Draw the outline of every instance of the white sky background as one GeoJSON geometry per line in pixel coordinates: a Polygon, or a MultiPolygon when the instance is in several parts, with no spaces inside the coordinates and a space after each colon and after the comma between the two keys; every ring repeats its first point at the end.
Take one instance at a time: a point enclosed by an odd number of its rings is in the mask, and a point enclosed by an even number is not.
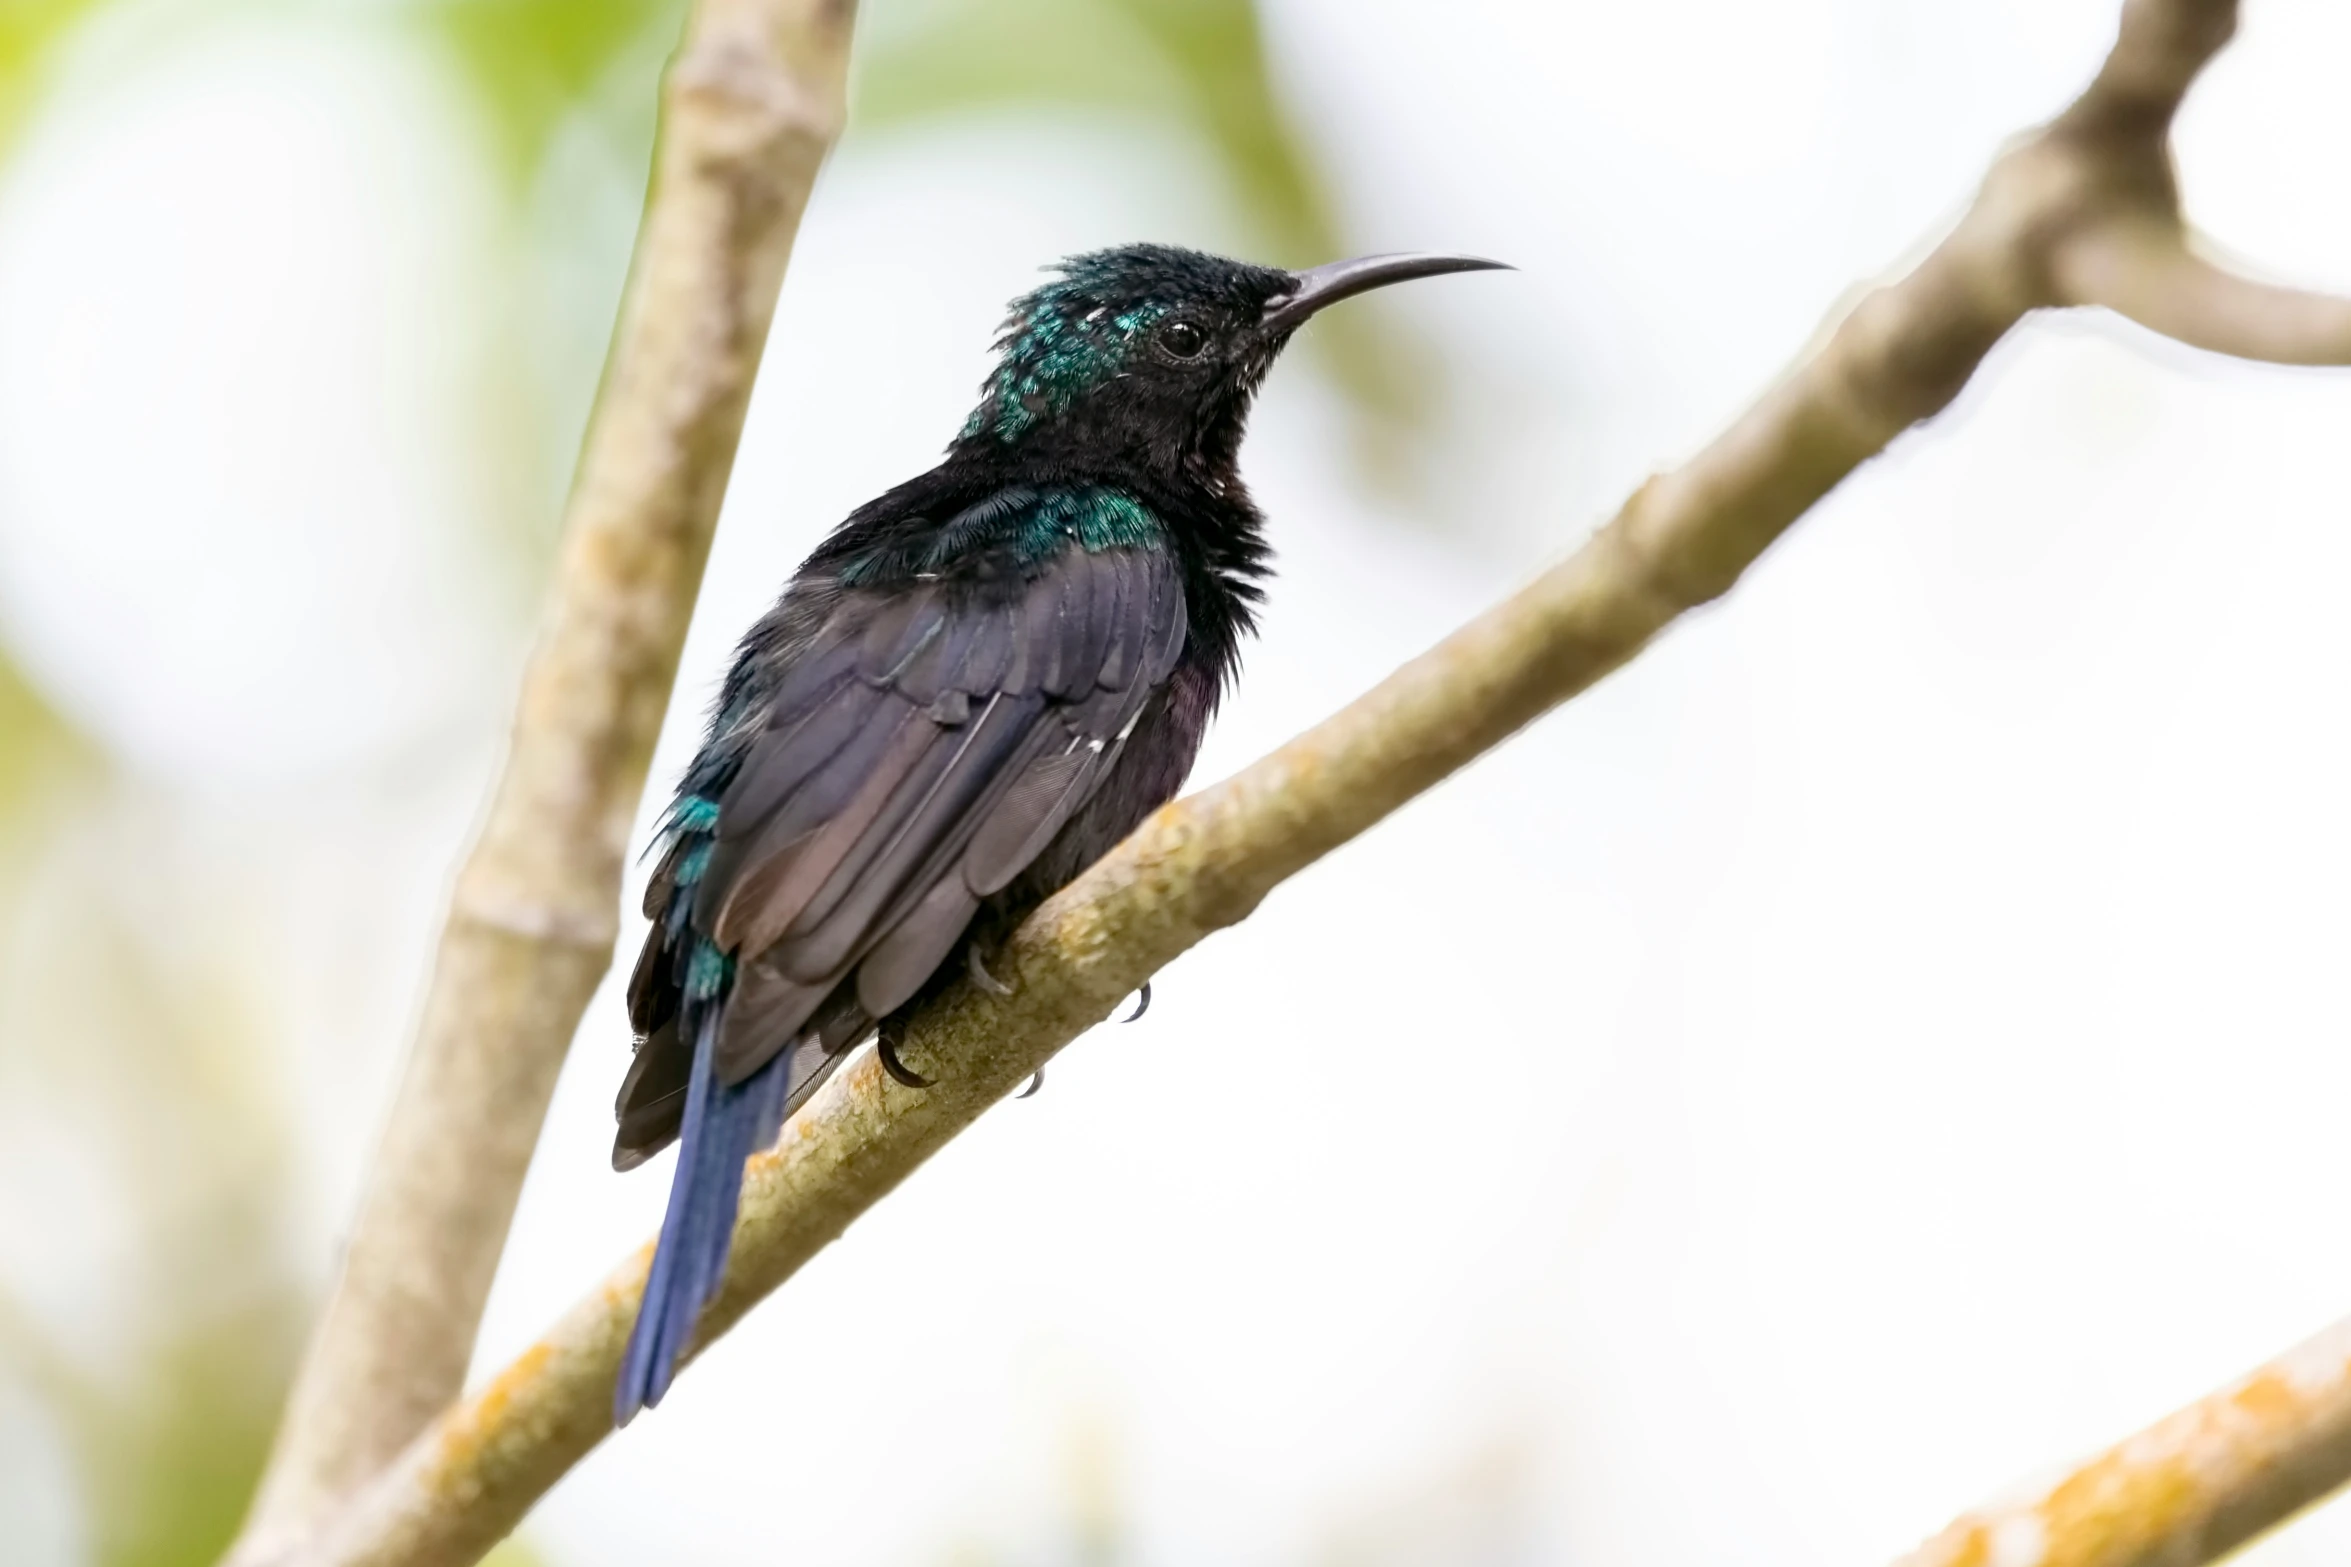
{"type": "MultiPolygon", "coordinates": [[[[1073,1561],[1075,1518],[1107,1486],[1139,1563],[1876,1563],[1984,1498],[2120,1436],[2351,1309],[2343,946],[2351,934],[2343,444],[2351,377],[2227,366],[2082,319],[2041,325],[2004,347],[1954,412],[1849,485],[1716,607],[1603,687],[1303,878],[1162,977],[1149,1019],[1073,1047],[1038,1098],[995,1111],[740,1329],[541,1508],[530,1533],[563,1565],[1073,1561]]],[[[201,30],[88,70],[26,140],[0,194],[0,622],[47,691],[130,762],[135,809],[179,824],[186,909],[235,875],[253,945],[289,954],[276,998],[308,1118],[320,1263],[381,1101],[438,895],[486,777],[513,667],[488,532],[515,437],[472,402],[517,282],[467,124],[425,62],[361,17],[201,30]]],[[[1334,397],[1304,362],[1275,373],[1246,456],[1284,571],[1201,777],[1244,764],[1566,549],[1645,473],[1690,451],[1786,364],[1840,298],[1954,213],[2000,139],[2064,102],[2111,36],[2114,0],[1997,4],[1289,0],[1268,21],[1300,116],[1337,170],[1360,247],[1478,250],[1525,270],[1416,285],[1397,301],[1518,409],[1410,516],[1352,480],[1334,397]]],[[[932,458],[969,404],[1002,303],[1055,254],[1142,236],[1245,249],[1211,171],[1182,143],[1088,120],[998,119],[845,146],[803,230],[655,776],[674,777],[734,636],[827,526],[932,458]]],[[[2199,88],[2181,135],[2191,209],[2232,250],[2290,278],[2351,289],[2349,13],[2322,0],[2251,0],[2245,37],[2199,88]]],[[[604,1164],[627,1033],[615,993],[596,1003],[563,1084],[486,1331],[485,1357],[509,1355],[656,1224],[668,1165],[622,1180],[604,1164]]],[[[2286,1532],[2252,1560],[2337,1561],[2351,1538],[2340,1510],[2286,1532]]],[[[43,1304],[64,1315],[103,1295],[103,1246],[43,1304]]]]}

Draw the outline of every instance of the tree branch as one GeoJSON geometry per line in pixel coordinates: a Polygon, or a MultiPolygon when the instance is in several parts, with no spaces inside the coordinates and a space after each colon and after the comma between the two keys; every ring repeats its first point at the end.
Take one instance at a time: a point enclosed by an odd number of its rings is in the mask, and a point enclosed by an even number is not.
{"type": "Polygon", "coordinates": [[[2066,298],[2103,306],[2159,334],[2194,347],[2240,358],[2287,365],[2339,365],[2351,363],[2351,300],[2279,286],[2247,277],[2197,253],[2195,240],[2177,225],[2117,225],[2080,235],[2059,252],[2057,282],[2066,298]]]}
{"type": "Polygon", "coordinates": [[[2029,1502],[1974,1511],[1894,1565],[1907,1567],[2179,1567],[2216,1560],[2339,1486],[2351,1472],[2351,1319],[2337,1324],[2248,1376],[2107,1450],[2029,1502]]]}
{"type": "Polygon", "coordinates": [[[416,1041],[376,1159],[340,1280],[299,1375],[238,1560],[263,1558],[396,1455],[460,1390],[493,1274],[563,1056],[613,952],[624,858],[789,252],[817,170],[841,128],[851,0],[698,0],[668,71],[649,202],[622,315],[570,502],[546,620],[525,674],[508,757],[481,834],[458,878],[416,1041]]]}
{"type": "MultiPolygon", "coordinates": [[[[750,1168],[728,1281],[703,1325],[703,1342],[720,1334],[966,1125],[1146,979],[1209,933],[1242,920],[1274,886],[1630,658],[1677,615],[1722,593],[1800,514],[1903,431],[1947,406],[1992,346],[2030,310],[2097,298],[2095,251],[2153,215],[2180,225],[2166,136],[2180,97],[2235,25],[2233,0],[2129,0],[2109,62],[2072,108],[1999,159],[1962,221],[1910,275],[1865,297],[1811,358],[1684,468],[1650,482],[1574,556],[1401,670],[1345,710],[1230,780],[1168,807],[1028,921],[993,964],[1015,987],[1005,1000],[963,986],[921,1014],[904,1049],[937,1086],[918,1092],[896,1086],[870,1057],[841,1072],[750,1168]]],[[[454,1567],[475,1560],[608,1431],[612,1381],[644,1281],[649,1249],[631,1260],[480,1393],[451,1410],[295,1559],[311,1567],[454,1567]]],[[[2312,1425],[2279,1436],[2297,1483],[2246,1488],[2215,1512],[2239,1540],[2351,1471],[2351,1446],[2312,1425]]],[[[2301,363],[2341,356],[2323,331],[2301,341],[2274,321],[2246,344],[2301,363]]],[[[2176,1543],[2164,1514],[2140,1530],[2176,1543]]]]}

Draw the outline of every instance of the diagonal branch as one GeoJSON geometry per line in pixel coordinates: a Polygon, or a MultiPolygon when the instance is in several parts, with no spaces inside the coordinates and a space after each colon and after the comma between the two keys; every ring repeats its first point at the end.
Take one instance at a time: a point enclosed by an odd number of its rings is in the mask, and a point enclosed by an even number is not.
{"type": "MultiPolygon", "coordinates": [[[[2234,28],[2234,0],[2129,0],[2109,62],[2072,108],[2001,157],[1961,222],[1910,275],[1865,297],[1816,352],[1688,465],[1647,485],[1574,556],[1405,667],[1342,712],[1230,780],[1168,807],[1021,927],[998,964],[1015,989],[1005,1000],[963,986],[917,1019],[905,1052],[937,1085],[916,1093],[896,1086],[870,1057],[841,1073],[750,1168],[728,1282],[702,1327],[705,1342],[733,1323],[982,1112],[1151,975],[1211,932],[1241,921],[1274,886],[1624,662],[1681,613],[1719,595],[1812,504],[1906,429],[1946,407],[1997,341],[2032,309],[2100,301],[2095,248],[2136,242],[2140,224],[2181,225],[2166,138],[2181,96],[2234,28]]],[[[455,1567],[475,1560],[609,1430],[610,1387],[646,1274],[642,1251],[481,1392],[451,1410],[292,1559],[310,1567],[455,1567]]],[[[2216,1538],[2240,1539],[2351,1473],[2351,1446],[2310,1428],[2281,1438],[2297,1484],[2245,1489],[2216,1538]]],[[[2273,321],[2247,346],[2302,363],[2347,358],[2323,331],[2303,340],[2273,321]]],[[[2160,1516],[2141,1530],[2181,1563],[2205,1560],[2202,1534],[2173,1533],[2160,1516]]]]}
{"type": "Polygon", "coordinates": [[[2351,1320],[2327,1329],[2250,1375],[2108,1449],[2029,1501],[1971,1511],[1894,1567],[2179,1567],[2215,1560],[2338,1487],[2351,1472],[2351,1320]]]}
{"type": "Polygon", "coordinates": [[[698,0],[667,74],[650,198],[619,327],[574,486],[545,624],[525,674],[508,757],[481,834],[458,878],[416,1041],[372,1170],[341,1278],[301,1369],[238,1560],[266,1555],[386,1463],[459,1393],[499,1255],[564,1054],[613,951],[624,856],[790,249],[818,168],[842,124],[851,0],[698,0]]]}

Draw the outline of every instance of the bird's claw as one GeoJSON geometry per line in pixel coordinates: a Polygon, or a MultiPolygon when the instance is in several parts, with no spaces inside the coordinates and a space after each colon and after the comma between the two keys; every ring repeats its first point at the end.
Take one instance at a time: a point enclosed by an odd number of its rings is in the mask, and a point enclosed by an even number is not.
{"type": "Polygon", "coordinates": [[[887,1074],[902,1086],[919,1090],[933,1085],[933,1079],[915,1072],[906,1066],[898,1054],[895,1042],[886,1034],[878,1034],[876,1040],[877,1057],[887,1074]]]}
{"type": "Polygon", "coordinates": [[[1041,1089],[1045,1074],[1041,1066],[1029,1080],[1026,1086],[1013,1097],[1017,1099],[1026,1099],[1033,1096],[1041,1089]]]}
{"type": "Polygon", "coordinates": [[[1152,998],[1152,985],[1147,980],[1139,989],[1134,1010],[1120,1022],[1130,1024],[1141,1019],[1149,1009],[1152,998]]]}
{"type": "Polygon", "coordinates": [[[974,945],[967,950],[967,969],[972,983],[980,989],[994,996],[1003,997],[1012,995],[1012,988],[996,978],[987,968],[978,947],[974,945]]]}

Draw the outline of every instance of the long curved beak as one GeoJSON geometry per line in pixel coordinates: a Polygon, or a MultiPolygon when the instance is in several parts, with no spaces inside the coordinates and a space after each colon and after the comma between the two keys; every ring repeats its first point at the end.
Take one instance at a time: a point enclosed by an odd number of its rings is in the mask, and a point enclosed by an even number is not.
{"type": "Polygon", "coordinates": [[[1504,263],[1476,257],[1421,253],[1398,253],[1366,256],[1329,263],[1293,273],[1297,288],[1267,303],[1260,325],[1273,330],[1292,330],[1325,307],[1364,292],[1398,282],[1451,273],[1481,270],[1515,270],[1504,263]]]}

